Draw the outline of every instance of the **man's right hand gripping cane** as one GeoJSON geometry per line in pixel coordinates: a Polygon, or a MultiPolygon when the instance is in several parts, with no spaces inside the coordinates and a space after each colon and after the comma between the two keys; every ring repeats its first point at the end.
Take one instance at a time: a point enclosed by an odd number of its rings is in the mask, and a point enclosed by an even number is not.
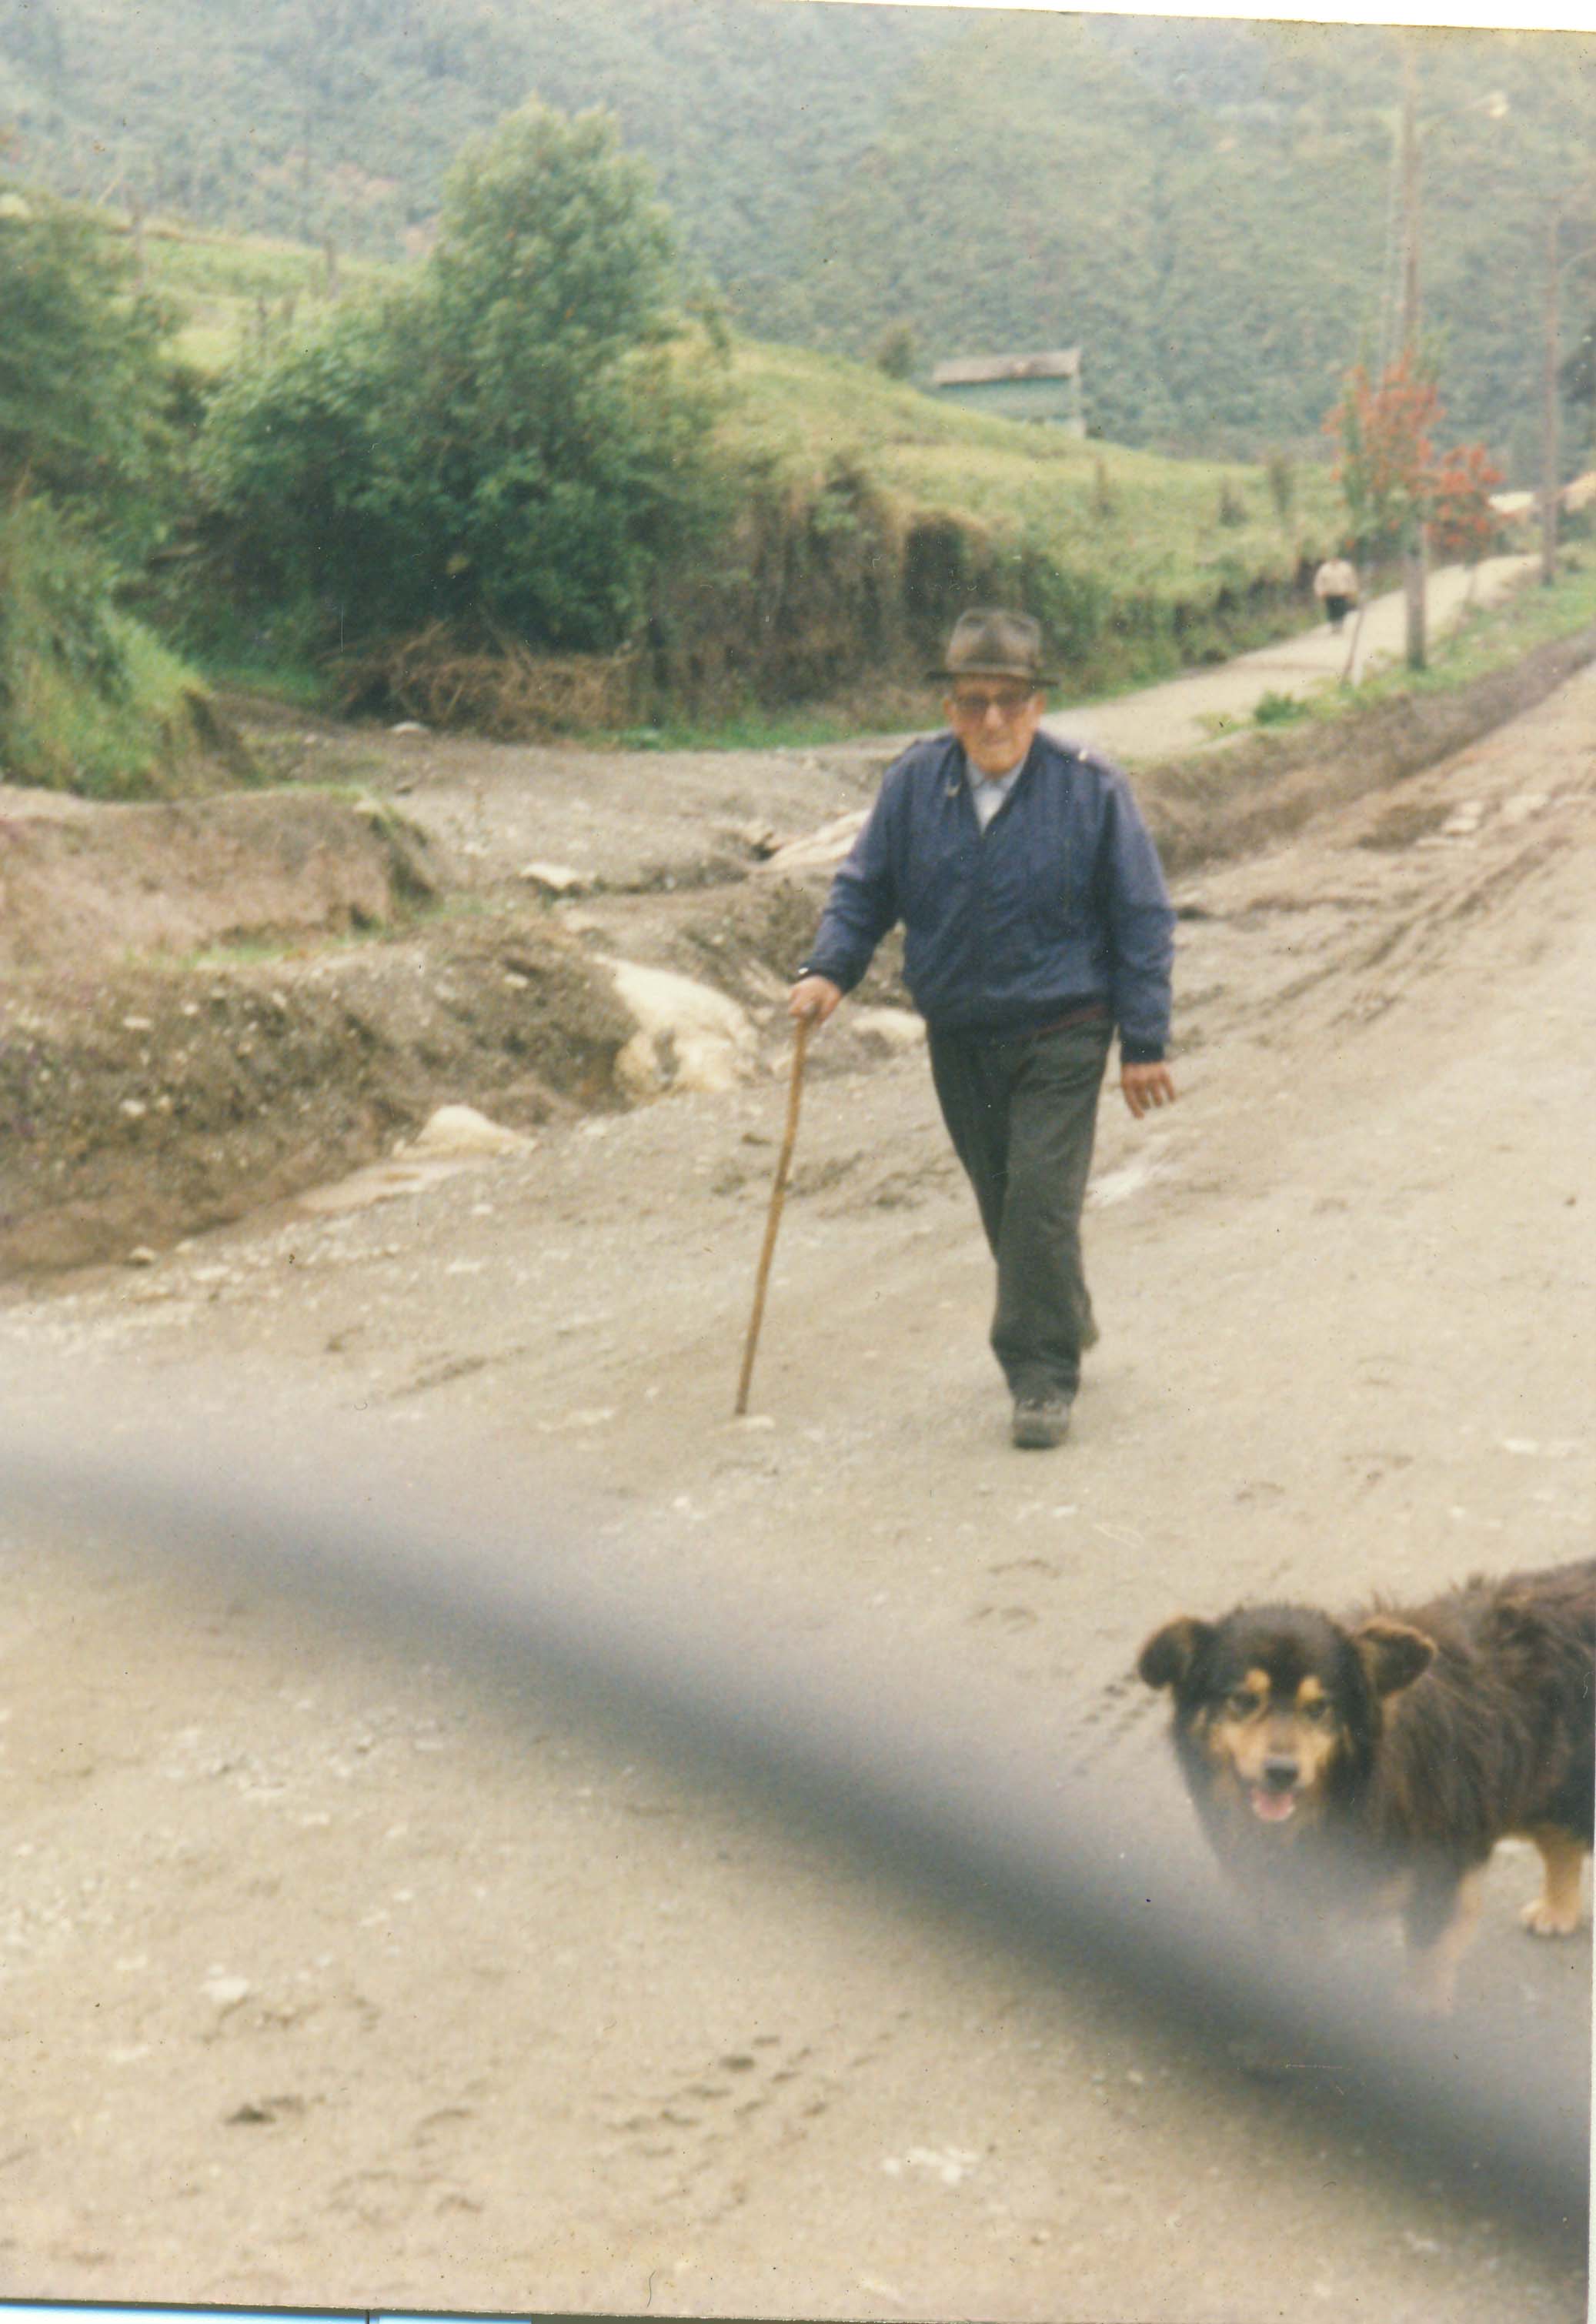
{"type": "Polygon", "coordinates": [[[835,1010],[844,996],[840,989],[827,978],[815,973],[800,978],[791,988],[789,1004],[789,1015],[796,1019],[807,1019],[814,1028],[824,1023],[835,1010]]]}

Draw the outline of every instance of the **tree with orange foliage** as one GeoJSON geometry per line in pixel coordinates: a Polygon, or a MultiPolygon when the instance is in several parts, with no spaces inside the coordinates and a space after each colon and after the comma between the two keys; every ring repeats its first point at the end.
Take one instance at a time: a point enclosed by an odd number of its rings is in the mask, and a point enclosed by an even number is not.
{"type": "Polygon", "coordinates": [[[1419,527],[1426,527],[1439,556],[1474,564],[1487,552],[1497,527],[1490,495],[1503,480],[1482,443],[1460,445],[1437,455],[1433,438],[1445,415],[1437,389],[1405,352],[1374,384],[1361,364],[1347,375],[1341,400],[1323,423],[1341,445],[1337,471],[1358,549],[1364,555],[1388,554],[1412,544],[1419,527]]]}
{"type": "Polygon", "coordinates": [[[1407,543],[1427,517],[1430,480],[1435,465],[1431,434],[1443,414],[1435,383],[1419,374],[1406,351],[1373,385],[1365,366],[1360,364],[1346,377],[1341,400],[1326,417],[1324,429],[1339,439],[1340,452],[1336,473],[1342,485],[1357,548],[1362,555],[1388,554],[1407,543]]]}
{"type": "Polygon", "coordinates": [[[1435,472],[1431,490],[1431,536],[1438,555],[1475,566],[1489,552],[1496,535],[1499,521],[1491,504],[1491,493],[1504,482],[1502,473],[1494,466],[1483,444],[1476,443],[1454,447],[1444,456],[1435,472]]]}

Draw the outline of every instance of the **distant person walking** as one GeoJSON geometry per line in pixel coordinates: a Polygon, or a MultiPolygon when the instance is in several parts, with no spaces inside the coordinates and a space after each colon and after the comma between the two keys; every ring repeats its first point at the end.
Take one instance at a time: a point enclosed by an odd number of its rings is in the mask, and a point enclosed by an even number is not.
{"type": "Polygon", "coordinates": [[[1339,632],[1347,613],[1358,601],[1361,584],[1356,567],[1347,558],[1338,556],[1325,560],[1316,571],[1314,585],[1315,594],[1323,605],[1332,632],[1339,632]]]}
{"type": "Polygon", "coordinates": [[[1011,1441],[1029,1450],[1056,1446],[1067,1434],[1083,1352],[1098,1336],[1082,1265],[1080,1227],[1102,1083],[1117,1027],[1123,1098],[1136,1120],[1176,1095],[1164,1056],[1169,1029],[1173,914],[1158,856],[1122,774],[1095,754],[1040,733],[1046,686],[1038,625],[1024,614],[983,609],[960,616],[941,667],[950,730],[913,744],[888,771],[871,816],[835,879],[812,951],[790,994],[790,1014],[823,1023],[863,974],[879,941],[899,918],[905,923],[905,981],[927,1026],[932,1075],[946,1125],[973,1189],[998,1274],[992,1344],[1013,1398],[1011,1441]]]}

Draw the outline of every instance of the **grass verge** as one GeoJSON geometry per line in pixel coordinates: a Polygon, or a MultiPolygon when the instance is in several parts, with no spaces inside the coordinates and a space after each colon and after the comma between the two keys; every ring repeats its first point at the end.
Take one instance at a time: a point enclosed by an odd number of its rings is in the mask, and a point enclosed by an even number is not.
{"type": "Polygon", "coordinates": [[[1416,672],[1399,663],[1379,669],[1354,687],[1328,690],[1308,701],[1308,715],[1322,721],[1405,696],[1425,696],[1456,688],[1509,666],[1545,643],[1571,635],[1596,621],[1596,546],[1580,541],[1563,549],[1558,577],[1549,587],[1532,582],[1489,608],[1467,607],[1449,629],[1431,643],[1427,668],[1416,672]]]}

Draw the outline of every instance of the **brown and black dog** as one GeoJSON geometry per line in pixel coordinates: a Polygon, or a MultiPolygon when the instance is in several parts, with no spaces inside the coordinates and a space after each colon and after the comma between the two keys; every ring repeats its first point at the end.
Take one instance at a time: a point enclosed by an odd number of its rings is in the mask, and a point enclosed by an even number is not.
{"type": "Polygon", "coordinates": [[[1450,2007],[1456,1965],[1472,1931],[1481,1873],[1498,1841],[1512,1834],[1534,1840],[1545,1865],[1542,1892],[1522,1916],[1533,1934],[1562,1937],[1578,1927],[1582,1858],[1591,1849],[1596,1762],[1596,1559],[1494,1582],[1482,1578],[1414,1609],[1378,1604],[1342,1621],[1296,1605],[1242,1607],[1216,1623],[1182,1617],[1160,1628],[1143,1647],[1137,1668],[1148,1685],[1174,1691],[1174,1745],[1200,1818],[1220,1862],[1261,1902],[1403,1914],[1416,2002],[1436,2011],[1450,2007]]]}

